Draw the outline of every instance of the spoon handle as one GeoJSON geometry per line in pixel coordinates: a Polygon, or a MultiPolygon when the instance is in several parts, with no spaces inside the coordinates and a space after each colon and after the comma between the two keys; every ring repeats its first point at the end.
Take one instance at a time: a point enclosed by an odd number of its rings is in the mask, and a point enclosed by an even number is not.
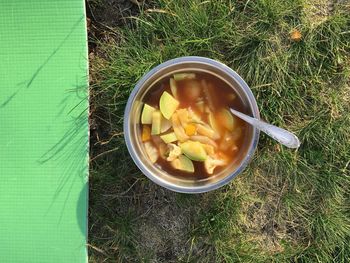
{"type": "Polygon", "coordinates": [[[297,148],[300,146],[300,142],[298,138],[292,133],[284,129],[278,127],[259,120],[257,119],[244,114],[233,109],[229,110],[235,115],[253,126],[262,131],[280,143],[284,145],[289,148],[297,148]]]}

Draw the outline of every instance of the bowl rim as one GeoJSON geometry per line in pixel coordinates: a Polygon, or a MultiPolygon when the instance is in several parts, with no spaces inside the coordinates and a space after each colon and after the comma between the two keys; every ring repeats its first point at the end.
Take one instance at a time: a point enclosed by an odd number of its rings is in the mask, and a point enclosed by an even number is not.
{"type": "Polygon", "coordinates": [[[166,182],[148,170],[135,152],[132,144],[130,126],[130,114],[134,99],[147,80],[159,70],[175,64],[187,63],[191,62],[198,63],[206,63],[214,66],[233,78],[244,92],[250,101],[252,105],[251,109],[254,117],[260,120],[260,115],[256,100],[250,88],[240,75],[235,71],[226,65],[216,60],[205,57],[195,56],[184,56],[168,60],[158,65],[143,75],[139,81],[138,81],[130,94],[125,108],[123,122],[124,137],[128,151],[134,162],[141,171],[146,176],[155,183],[170,190],[181,193],[203,193],[217,189],[227,184],[245,169],[251,160],[258,144],[260,131],[254,127],[252,133],[253,139],[246,153],[237,169],[220,180],[212,184],[199,186],[187,187],[180,186],[166,182]]]}

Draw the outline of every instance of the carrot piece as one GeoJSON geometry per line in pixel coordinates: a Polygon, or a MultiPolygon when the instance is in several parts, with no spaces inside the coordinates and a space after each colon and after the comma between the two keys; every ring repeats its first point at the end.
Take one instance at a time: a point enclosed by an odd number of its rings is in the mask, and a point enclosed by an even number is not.
{"type": "Polygon", "coordinates": [[[142,142],[149,141],[151,138],[151,130],[150,126],[144,125],[143,124],[142,131],[142,142]]]}
{"type": "Polygon", "coordinates": [[[189,136],[191,136],[195,134],[196,132],[196,126],[193,124],[187,124],[185,128],[185,133],[189,136]]]}

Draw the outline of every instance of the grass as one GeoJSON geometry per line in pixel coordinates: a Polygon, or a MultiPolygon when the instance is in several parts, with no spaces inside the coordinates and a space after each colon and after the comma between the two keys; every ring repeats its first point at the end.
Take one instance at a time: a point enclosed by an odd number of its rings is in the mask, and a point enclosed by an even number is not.
{"type": "Polygon", "coordinates": [[[325,18],[315,24],[305,2],[292,0],[218,1],[155,0],[151,6],[139,6],[139,15],[124,17],[127,22],[118,28],[99,24],[100,37],[93,40],[95,45],[94,54],[90,61],[91,89],[91,154],[89,229],[90,262],[350,262],[350,135],[350,90],[349,86],[350,66],[350,7],[345,4],[336,4],[325,18]],[[173,193],[155,185],[143,176],[133,163],[124,144],[122,125],[124,108],[129,94],[140,77],[154,66],[169,59],[187,55],[204,56],[219,60],[236,70],[250,86],[258,102],[262,117],[266,120],[295,132],[303,143],[298,150],[290,150],[277,144],[262,134],[254,159],[246,170],[227,186],[212,192],[195,196],[173,193]],[[301,31],[301,41],[290,40],[292,30],[301,31]]]}

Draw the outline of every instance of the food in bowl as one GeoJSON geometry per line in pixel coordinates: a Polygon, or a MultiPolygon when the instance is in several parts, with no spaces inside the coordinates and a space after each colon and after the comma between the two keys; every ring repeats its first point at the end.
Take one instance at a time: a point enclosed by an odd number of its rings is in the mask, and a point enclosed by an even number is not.
{"type": "Polygon", "coordinates": [[[243,112],[245,111],[243,103],[232,88],[225,82],[211,74],[202,72],[181,72],[163,78],[150,89],[143,99],[144,104],[140,118],[140,139],[151,163],[159,167],[171,175],[186,178],[204,178],[212,176],[234,162],[241,155],[247,124],[230,113],[229,108],[233,108],[243,112]]]}

